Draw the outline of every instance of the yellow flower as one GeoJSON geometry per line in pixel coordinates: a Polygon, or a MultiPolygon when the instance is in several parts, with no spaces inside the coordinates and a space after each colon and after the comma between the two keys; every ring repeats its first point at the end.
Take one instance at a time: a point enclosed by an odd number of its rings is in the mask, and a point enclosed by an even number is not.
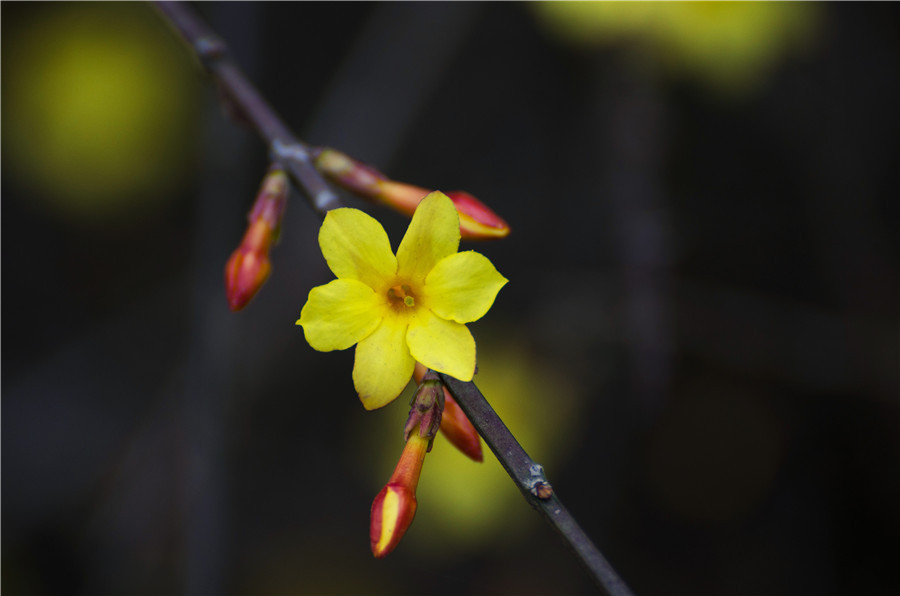
{"type": "Polygon", "coordinates": [[[411,378],[416,361],[427,367],[465,381],[472,380],[476,358],[475,342],[465,324],[481,318],[490,308],[498,292],[507,281],[484,256],[473,251],[457,252],[460,239],[459,217],[451,200],[441,192],[432,192],[419,204],[395,257],[385,231],[377,221],[361,211],[349,208],[334,209],[327,214],[319,234],[319,243],[328,266],[338,279],[312,289],[298,321],[310,346],[319,351],[343,350],[357,344],[353,373],[354,385],[366,409],[379,408],[389,403],[401,393],[411,378]]]}

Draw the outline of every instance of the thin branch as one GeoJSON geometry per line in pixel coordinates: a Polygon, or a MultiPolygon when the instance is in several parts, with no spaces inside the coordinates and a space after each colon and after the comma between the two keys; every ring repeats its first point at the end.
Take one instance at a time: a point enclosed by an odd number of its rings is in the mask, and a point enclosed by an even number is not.
{"type": "MultiPolygon", "coordinates": [[[[323,216],[330,209],[341,206],[341,202],[312,164],[313,150],[297,138],[228,57],[225,44],[204,24],[186,4],[179,2],[156,2],[157,9],[173,24],[238,111],[253,126],[268,145],[273,159],[285,167],[297,185],[304,190],[314,209],[323,216]]],[[[541,513],[570,546],[601,588],[612,596],[627,596],[632,593],[574,519],[563,506],[547,481],[542,467],[530,458],[473,383],[465,383],[445,375],[441,375],[445,383],[468,417],[530,504],[541,513]]]]}
{"type": "Polygon", "coordinates": [[[506,471],[515,482],[528,503],[538,511],[560,534],[601,587],[611,596],[629,596],[631,591],[561,502],[545,477],[543,467],[531,459],[473,382],[463,382],[442,373],[441,378],[453,396],[506,471]]]}
{"type": "Polygon", "coordinates": [[[228,100],[253,127],[267,144],[271,157],[286,169],[298,187],[302,189],[313,208],[323,216],[329,210],[342,206],[341,201],[312,164],[312,150],[296,137],[230,58],[225,44],[196,14],[186,3],[156,1],[155,5],[176,29],[189,45],[208,73],[226,95],[228,100]]]}

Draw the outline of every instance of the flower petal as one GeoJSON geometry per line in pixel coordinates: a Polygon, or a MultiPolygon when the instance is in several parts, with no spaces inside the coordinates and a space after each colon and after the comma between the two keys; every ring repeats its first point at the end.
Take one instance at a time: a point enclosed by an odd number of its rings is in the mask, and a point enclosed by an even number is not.
{"type": "Polygon", "coordinates": [[[465,326],[456,322],[443,319],[426,309],[417,309],[416,314],[410,321],[406,339],[413,358],[425,366],[440,372],[448,374],[462,381],[469,381],[473,378],[476,361],[476,349],[473,337],[465,326]]]}
{"type": "Polygon", "coordinates": [[[388,236],[379,222],[363,212],[352,208],[341,208],[328,211],[319,233],[319,244],[329,267],[339,279],[354,279],[360,281],[374,289],[381,290],[385,284],[393,279],[397,271],[397,260],[392,252],[388,236]]]}
{"type": "Polygon", "coordinates": [[[374,332],[357,345],[353,373],[354,385],[365,408],[370,410],[382,407],[394,400],[404,389],[410,380],[415,364],[406,343],[407,325],[406,319],[388,311],[381,324],[374,332]]]}
{"type": "Polygon", "coordinates": [[[397,251],[398,276],[415,284],[421,284],[431,269],[444,257],[456,253],[460,241],[459,218],[456,210],[451,200],[441,192],[435,191],[426,196],[417,207],[407,231],[397,251]]]}
{"type": "Polygon", "coordinates": [[[484,316],[492,305],[499,290],[508,282],[485,256],[473,251],[467,251],[451,255],[441,260],[426,277],[423,294],[430,309],[440,317],[462,323],[472,322],[484,316]]]}
{"type": "Polygon", "coordinates": [[[302,326],[307,342],[317,351],[327,351],[347,349],[372,333],[378,326],[384,312],[383,302],[371,288],[359,281],[348,279],[337,279],[325,285],[316,287],[310,291],[308,299],[301,312],[300,319],[295,323],[302,326]]]}

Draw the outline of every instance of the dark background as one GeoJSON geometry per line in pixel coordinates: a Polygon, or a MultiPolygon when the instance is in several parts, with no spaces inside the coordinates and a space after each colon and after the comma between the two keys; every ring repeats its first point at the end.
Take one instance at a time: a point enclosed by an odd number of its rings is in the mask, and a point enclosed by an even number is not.
{"type": "MultiPolygon", "coordinates": [[[[446,190],[465,189],[488,203],[513,226],[509,239],[477,246],[510,281],[485,319],[470,326],[479,344],[479,382],[491,402],[490,374],[511,377],[500,413],[546,471],[559,496],[637,594],[900,594],[900,295],[898,249],[900,11],[897,4],[760,4],[775,21],[738,20],[738,28],[772,49],[763,67],[746,74],[715,46],[685,59],[656,29],[585,39],[551,26],[542,4],[203,3],[197,7],[228,43],[236,59],[289,124],[309,143],[336,147],[405,182],[446,190]],[[782,9],[804,26],[777,29],[782,9]]],[[[452,546],[434,516],[474,517],[479,505],[422,494],[443,475],[437,452],[425,462],[417,520],[396,552],[376,562],[368,550],[368,508],[400,452],[405,403],[371,414],[361,408],[350,385],[352,351],[322,355],[310,349],[294,322],[310,288],[331,279],[316,245],[317,217],[296,191],[289,206],[271,280],[245,311],[229,313],[222,288],[223,264],[240,239],[247,212],[266,166],[266,150],[254,133],[228,120],[198,72],[157,83],[187,88],[188,119],[156,126],[177,133],[167,154],[181,157],[144,186],[96,208],[71,207],[64,193],[76,183],[62,175],[34,149],[27,106],[64,105],[65,96],[14,99],[41,73],[23,65],[36,48],[21,39],[56,39],[65,29],[42,30],[62,11],[79,10],[112,33],[144,27],[184,67],[193,61],[150,7],[139,4],[3,4],[2,373],[2,587],[6,594],[590,593],[594,586],[562,543],[505,483],[509,514],[484,533],[452,546]]],[[[733,18],[725,5],[691,23],[696,6],[676,5],[691,41],[733,18]]],[[[402,216],[346,198],[384,222],[395,246],[406,226],[402,216]]],[[[61,154],[78,157],[78,142],[61,154]]]]}

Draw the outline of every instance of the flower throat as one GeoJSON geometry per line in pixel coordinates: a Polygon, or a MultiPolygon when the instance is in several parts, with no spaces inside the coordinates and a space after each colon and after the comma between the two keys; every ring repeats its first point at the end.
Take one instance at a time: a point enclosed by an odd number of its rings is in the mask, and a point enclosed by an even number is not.
{"type": "Polygon", "coordinates": [[[399,284],[390,288],[387,293],[392,306],[398,308],[402,305],[406,307],[415,307],[415,300],[411,292],[409,285],[405,284],[399,284]]]}

